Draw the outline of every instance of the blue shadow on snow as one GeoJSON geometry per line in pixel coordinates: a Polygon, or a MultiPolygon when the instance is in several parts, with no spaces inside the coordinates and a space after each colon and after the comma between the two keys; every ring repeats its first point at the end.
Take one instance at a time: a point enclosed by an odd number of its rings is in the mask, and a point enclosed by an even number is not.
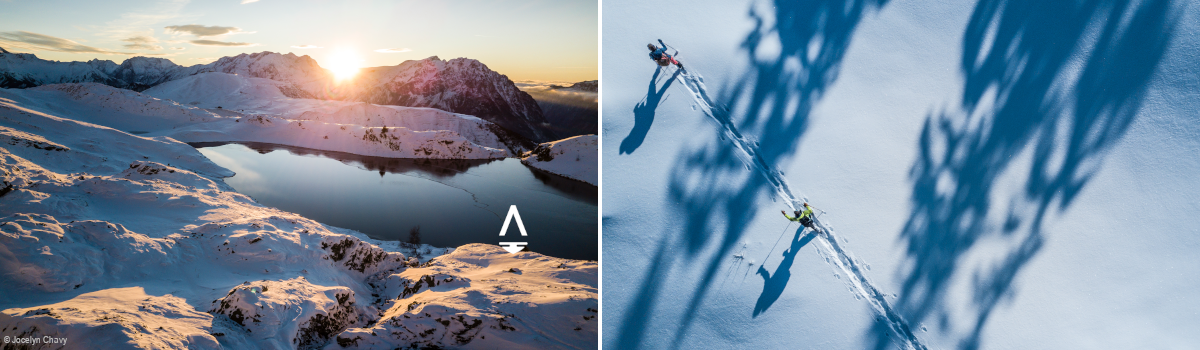
{"type": "Polygon", "coordinates": [[[763,291],[756,304],[753,313],[753,317],[756,317],[767,310],[782,294],[790,278],[791,274],[790,269],[799,250],[805,246],[816,236],[815,232],[811,231],[807,234],[803,234],[806,228],[802,226],[796,230],[796,237],[791,240],[791,244],[789,248],[783,252],[783,259],[773,274],[767,271],[761,264],[756,273],[764,278],[764,286],[763,291]]]}
{"type": "Polygon", "coordinates": [[[634,107],[633,111],[635,120],[635,125],[620,145],[619,154],[632,154],[643,142],[649,131],[655,117],[656,109],[671,85],[676,79],[680,73],[679,69],[668,79],[661,89],[656,89],[656,83],[660,73],[664,70],[661,68],[656,69],[649,83],[647,95],[641,103],[634,107]]]}
{"type": "MultiPolygon", "coordinates": [[[[932,321],[943,338],[953,339],[961,349],[979,349],[986,324],[995,307],[1012,298],[1017,273],[1042,249],[1046,233],[1041,227],[1051,209],[1066,210],[1101,166],[1106,153],[1125,134],[1135,118],[1148,85],[1174,33],[1176,17],[1170,0],[1127,1],[1123,0],[1080,1],[986,0],[978,2],[963,37],[961,67],[965,80],[962,106],[928,116],[917,145],[918,156],[911,169],[913,210],[899,237],[906,247],[907,261],[900,264],[901,289],[893,306],[912,326],[932,321]],[[1001,194],[1008,203],[995,203],[993,186],[1008,168],[1030,168],[1022,191],[1001,194]],[[972,278],[972,304],[967,307],[945,300],[956,275],[972,278]],[[1002,256],[982,265],[959,265],[984,238],[992,249],[1008,249],[1002,256]],[[1004,222],[998,226],[987,219],[999,209],[1004,222]],[[1033,150],[1032,163],[1016,156],[1026,150],[1033,150]],[[970,329],[961,335],[954,331],[970,329]]],[[[885,325],[878,324],[865,336],[875,339],[876,350],[893,347],[885,325]]]]}

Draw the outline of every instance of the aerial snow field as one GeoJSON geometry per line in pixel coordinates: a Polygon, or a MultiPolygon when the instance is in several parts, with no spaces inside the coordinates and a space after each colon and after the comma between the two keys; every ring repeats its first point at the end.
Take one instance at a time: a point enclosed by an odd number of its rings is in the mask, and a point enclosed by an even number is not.
{"type": "Polygon", "coordinates": [[[1001,348],[1131,348],[1186,349],[1200,344],[1200,302],[1189,292],[1199,288],[1200,208],[1200,94],[1195,65],[1200,56],[1200,9],[1181,1],[1088,2],[982,1],[975,3],[873,0],[812,2],[604,1],[603,156],[604,347],[616,348],[1001,348]],[[817,208],[824,235],[801,229],[781,217],[806,201],[817,208]],[[654,65],[645,44],[665,41],[687,70],[654,65]]]}

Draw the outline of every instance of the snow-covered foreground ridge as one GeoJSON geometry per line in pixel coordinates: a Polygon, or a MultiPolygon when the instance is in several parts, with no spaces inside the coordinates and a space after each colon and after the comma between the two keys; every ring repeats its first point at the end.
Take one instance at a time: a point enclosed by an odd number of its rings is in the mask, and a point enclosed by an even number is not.
{"type": "MultiPolygon", "coordinates": [[[[814,221],[822,232],[809,232],[808,235],[816,235],[821,254],[827,257],[835,267],[848,277],[847,282],[857,298],[866,300],[882,323],[889,329],[888,335],[904,349],[926,349],[900,314],[895,311],[886,298],[863,273],[865,264],[839,246],[837,234],[832,230],[832,226],[822,223],[818,216],[814,221]]],[[[709,96],[707,89],[700,74],[682,70],[678,77],[692,97],[701,111],[719,125],[720,130],[736,150],[737,155],[747,166],[766,178],[775,191],[792,210],[802,209],[802,204],[808,201],[807,196],[796,196],[781,172],[772,168],[759,154],[757,143],[743,137],[731,120],[728,110],[714,103],[709,96]]]]}
{"type": "MultiPolygon", "coordinates": [[[[0,335],[18,339],[66,339],[65,348],[122,347],[147,348],[433,348],[587,348],[597,342],[597,263],[559,259],[532,253],[509,254],[497,246],[474,244],[448,249],[373,241],[357,232],[330,227],[292,213],[264,207],[218,180],[233,173],[216,165],[188,145],[164,136],[140,137],[96,124],[54,116],[78,106],[29,98],[24,94],[63,94],[52,89],[0,92],[0,335]]],[[[181,115],[219,120],[219,115],[181,115]]],[[[121,105],[128,112],[137,105],[121,105]]]]}
{"type": "Polygon", "coordinates": [[[596,186],[598,182],[598,139],[596,135],[583,135],[541,144],[521,159],[523,163],[541,170],[588,183],[596,186]]]}

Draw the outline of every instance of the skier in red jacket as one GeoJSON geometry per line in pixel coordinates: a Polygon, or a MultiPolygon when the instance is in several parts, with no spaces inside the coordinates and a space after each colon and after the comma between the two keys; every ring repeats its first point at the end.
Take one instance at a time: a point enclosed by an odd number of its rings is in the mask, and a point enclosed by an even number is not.
{"type": "MultiPolygon", "coordinates": [[[[663,47],[658,47],[653,44],[648,44],[648,48],[651,52],[650,57],[661,66],[666,66],[670,64],[675,64],[681,69],[683,68],[682,64],[670,55],[666,53],[666,46],[660,38],[658,41],[663,47]]],[[[677,50],[675,54],[679,54],[677,50]]]]}

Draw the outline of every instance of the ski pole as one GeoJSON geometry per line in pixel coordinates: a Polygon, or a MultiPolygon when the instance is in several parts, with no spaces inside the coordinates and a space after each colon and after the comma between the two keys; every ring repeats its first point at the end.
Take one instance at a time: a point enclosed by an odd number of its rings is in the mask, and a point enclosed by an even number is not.
{"type": "Polygon", "coordinates": [[[779,242],[790,227],[791,223],[791,221],[790,220],[788,224],[785,228],[781,233],[781,234],[769,252],[767,256],[763,259],[765,264],[766,260],[770,257],[773,252],[773,251],[777,246],[779,242]]]}
{"type": "Polygon", "coordinates": [[[676,50],[676,53],[673,55],[671,56],[678,56],[679,52],[680,51],[676,48],[667,44],[664,43],[666,42],[662,42],[661,39],[657,39],[664,45],[664,47],[676,50]]]}

